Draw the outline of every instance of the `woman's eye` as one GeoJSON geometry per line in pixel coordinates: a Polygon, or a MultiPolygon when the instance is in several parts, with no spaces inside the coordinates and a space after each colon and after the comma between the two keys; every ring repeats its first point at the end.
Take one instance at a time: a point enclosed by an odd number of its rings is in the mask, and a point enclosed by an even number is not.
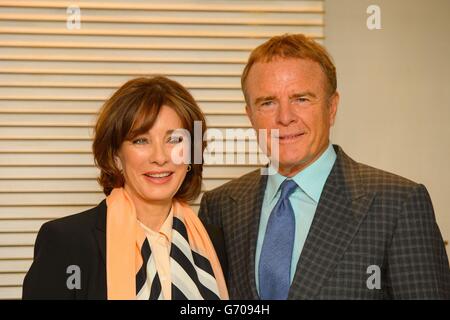
{"type": "Polygon", "coordinates": [[[169,143],[176,144],[181,143],[183,141],[183,137],[181,136],[171,136],[168,141],[169,143]]]}
{"type": "Polygon", "coordinates": [[[147,143],[147,139],[145,138],[138,138],[134,140],[133,139],[133,144],[135,144],[140,145],[145,144],[147,143]]]}

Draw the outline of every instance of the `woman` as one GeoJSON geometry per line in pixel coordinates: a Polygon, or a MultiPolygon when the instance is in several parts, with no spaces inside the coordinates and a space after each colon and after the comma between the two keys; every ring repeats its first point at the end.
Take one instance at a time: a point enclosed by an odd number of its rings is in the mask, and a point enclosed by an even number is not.
{"type": "MultiPolygon", "coordinates": [[[[137,78],[126,83],[107,101],[100,112],[95,129],[93,152],[96,164],[100,170],[99,181],[107,197],[96,207],[85,212],[49,222],[43,225],[37,237],[33,263],[25,278],[23,286],[23,298],[66,299],[227,299],[228,295],[221,267],[213,245],[222,257],[223,244],[220,231],[211,228],[207,230],[186,203],[199,197],[202,180],[203,163],[193,163],[194,122],[199,121],[202,127],[202,137],[206,128],[204,116],[191,95],[178,83],[163,77],[137,78]]],[[[202,142],[202,153],[206,145],[202,142]]]]}

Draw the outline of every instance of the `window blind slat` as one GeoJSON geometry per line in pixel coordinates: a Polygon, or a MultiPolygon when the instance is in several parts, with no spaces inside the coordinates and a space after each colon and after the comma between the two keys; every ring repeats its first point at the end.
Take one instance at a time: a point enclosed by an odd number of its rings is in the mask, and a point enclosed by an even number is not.
{"type": "MultiPolygon", "coordinates": [[[[168,76],[186,86],[196,99],[204,112],[210,129],[205,138],[210,142],[205,157],[203,193],[262,166],[268,159],[258,156],[255,134],[246,116],[244,99],[240,89],[240,76],[250,51],[273,35],[297,32],[306,33],[321,42],[323,38],[324,13],[323,1],[248,1],[201,1],[195,0],[153,1],[139,0],[75,1],[81,10],[81,29],[68,29],[66,24],[67,14],[66,10],[72,1],[6,1],[0,3],[0,299],[20,299],[23,278],[32,261],[34,240],[41,225],[47,221],[89,209],[105,197],[96,181],[98,170],[94,165],[91,149],[93,126],[99,109],[106,99],[121,85],[130,78],[160,74],[168,76]],[[235,137],[229,129],[241,130],[246,136],[237,138],[235,144],[229,144],[235,137]],[[219,157],[216,152],[229,152],[228,157],[219,157]],[[216,140],[219,135],[225,139],[223,143],[216,140]],[[224,164],[225,160],[235,160],[224,164]]],[[[201,196],[192,203],[195,212],[199,207],[201,196]]]]}

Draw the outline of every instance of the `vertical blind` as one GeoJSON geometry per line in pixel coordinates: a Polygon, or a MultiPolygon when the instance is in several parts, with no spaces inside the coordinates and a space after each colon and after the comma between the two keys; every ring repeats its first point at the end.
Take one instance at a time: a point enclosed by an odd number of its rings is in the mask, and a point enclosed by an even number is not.
{"type": "MultiPolygon", "coordinates": [[[[32,262],[34,242],[40,226],[46,221],[82,211],[94,206],[105,197],[96,181],[98,173],[91,152],[92,130],[98,110],[106,99],[124,82],[134,77],[161,74],[178,81],[189,89],[205,113],[209,127],[224,134],[229,128],[248,130],[251,126],[245,115],[245,104],[240,88],[240,75],[251,50],[272,36],[284,33],[305,33],[321,42],[323,38],[323,1],[193,1],[93,1],[0,1],[0,299],[20,299],[23,279],[32,262]],[[79,15],[79,28],[72,23],[74,13],[79,15]]],[[[203,191],[209,190],[258,167],[258,163],[217,164],[210,160],[205,166],[203,191]]],[[[244,156],[258,152],[257,148],[250,147],[243,151],[235,147],[234,154],[244,156]]],[[[199,198],[192,206],[198,211],[199,198]]],[[[216,151],[224,147],[215,144],[216,151]]]]}

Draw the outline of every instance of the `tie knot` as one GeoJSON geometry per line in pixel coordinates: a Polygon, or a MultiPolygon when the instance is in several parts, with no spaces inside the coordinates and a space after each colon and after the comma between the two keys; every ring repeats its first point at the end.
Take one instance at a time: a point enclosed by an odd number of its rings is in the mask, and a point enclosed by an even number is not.
{"type": "Polygon", "coordinates": [[[292,180],[286,179],[281,185],[281,194],[280,198],[282,199],[286,199],[296,190],[297,186],[297,185],[294,180],[292,180]]]}

